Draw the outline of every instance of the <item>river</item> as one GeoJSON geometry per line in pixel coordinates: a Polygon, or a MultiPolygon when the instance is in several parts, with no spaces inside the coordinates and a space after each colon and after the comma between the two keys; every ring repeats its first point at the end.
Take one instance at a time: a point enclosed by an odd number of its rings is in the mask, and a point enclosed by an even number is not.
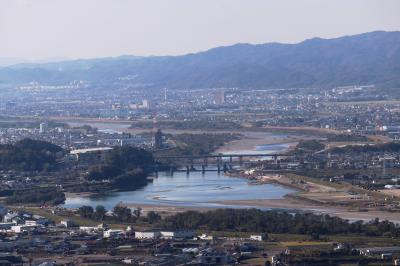
{"type": "Polygon", "coordinates": [[[213,201],[238,200],[263,199],[275,199],[280,198],[293,191],[277,185],[268,184],[260,185],[250,185],[246,179],[229,177],[222,174],[220,175],[216,172],[207,172],[203,174],[200,172],[192,172],[188,175],[184,172],[175,172],[172,177],[163,171],[158,177],[145,187],[136,191],[111,193],[107,195],[86,197],[76,197],[66,198],[65,207],[72,208],[87,205],[93,206],[100,205],[104,205],[107,209],[111,209],[119,202],[141,205],[175,206],[194,207],[221,207],[225,205],[212,203],[213,201]]]}
{"type": "MultiPolygon", "coordinates": [[[[231,177],[215,171],[203,173],[191,171],[189,175],[185,172],[175,172],[172,176],[168,173],[164,172],[160,172],[156,178],[150,183],[140,190],[125,192],[116,192],[105,195],[88,196],[75,196],[67,197],[64,206],[68,208],[75,208],[84,205],[89,205],[94,207],[97,205],[102,205],[111,210],[116,204],[121,203],[143,205],[171,206],[192,207],[235,207],[230,205],[212,203],[217,201],[236,200],[273,199],[278,199],[282,198],[287,194],[293,192],[293,190],[278,185],[268,184],[253,185],[248,183],[247,179],[231,177]]],[[[282,151],[288,148],[289,144],[282,143],[280,144],[270,144],[258,146],[251,150],[244,151],[246,152],[253,152],[272,153],[282,151]]],[[[252,206],[240,206],[243,207],[254,207],[252,206]]]]}
{"type": "MultiPolygon", "coordinates": [[[[84,205],[89,205],[94,207],[97,205],[103,205],[109,210],[119,203],[144,205],[195,207],[234,207],[236,206],[212,203],[217,201],[238,200],[271,199],[278,199],[282,198],[287,194],[293,192],[293,190],[277,185],[269,184],[255,185],[249,184],[247,179],[226,176],[222,173],[212,171],[203,173],[197,172],[192,172],[188,175],[184,172],[175,172],[172,176],[168,173],[160,172],[154,180],[143,188],[135,191],[123,192],[114,192],[106,195],[84,196],[67,196],[64,206],[68,208],[75,208],[84,205]]],[[[239,154],[274,153],[282,152],[287,149],[296,141],[292,136],[282,135],[265,132],[240,132],[244,137],[240,140],[228,144],[217,151],[219,153],[239,154]]],[[[129,123],[100,123],[70,122],[70,126],[76,126],[84,124],[88,124],[104,131],[118,131],[116,132],[137,131],[128,129],[129,123]]],[[[166,130],[167,132],[176,134],[183,133],[187,133],[186,131],[172,130],[166,130]]],[[[254,207],[252,206],[240,206],[243,207],[254,207]]],[[[138,133],[143,130],[137,130],[138,133]]]]}

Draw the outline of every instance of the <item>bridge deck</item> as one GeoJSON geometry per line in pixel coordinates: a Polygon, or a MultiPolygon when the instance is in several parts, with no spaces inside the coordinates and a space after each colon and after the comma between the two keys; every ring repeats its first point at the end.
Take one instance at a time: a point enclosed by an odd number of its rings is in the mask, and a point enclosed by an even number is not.
{"type": "Polygon", "coordinates": [[[292,155],[278,154],[274,154],[267,153],[263,154],[220,154],[200,155],[195,155],[189,156],[191,155],[183,156],[185,155],[175,156],[159,156],[155,155],[153,156],[157,159],[185,159],[214,158],[221,158],[240,157],[271,157],[286,156],[290,156],[292,155]]]}

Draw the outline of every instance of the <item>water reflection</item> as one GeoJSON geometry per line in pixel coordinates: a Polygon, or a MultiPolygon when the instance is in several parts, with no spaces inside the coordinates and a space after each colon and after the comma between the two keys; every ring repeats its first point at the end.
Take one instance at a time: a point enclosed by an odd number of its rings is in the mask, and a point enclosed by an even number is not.
{"type": "Polygon", "coordinates": [[[151,204],[167,206],[187,206],[210,207],[216,205],[211,203],[216,201],[235,200],[268,199],[273,199],[280,198],[293,191],[280,186],[270,184],[256,185],[248,184],[246,179],[229,177],[215,172],[206,172],[203,174],[200,172],[192,172],[188,175],[184,172],[175,172],[172,177],[168,173],[161,172],[149,185],[137,191],[121,192],[117,192],[104,195],[100,195],[89,197],[83,197],[67,198],[65,205],[67,207],[78,207],[84,205],[88,205],[95,206],[100,204],[106,206],[109,210],[119,202],[142,204],[151,204]]]}

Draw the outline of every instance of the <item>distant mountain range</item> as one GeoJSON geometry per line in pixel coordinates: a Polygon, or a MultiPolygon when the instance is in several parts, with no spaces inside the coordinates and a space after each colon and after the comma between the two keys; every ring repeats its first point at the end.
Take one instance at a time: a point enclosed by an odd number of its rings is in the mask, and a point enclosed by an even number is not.
{"type": "Polygon", "coordinates": [[[228,87],[253,88],[331,87],[349,85],[364,85],[373,84],[384,87],[400,87],[400,31],[392,32],[377,31],[362,34],[331,39],[314,38],[295,44],[268,43],[255,45],[249,44],[238,44],[230,46],[216,48],[203,52],[178,56],[159,56],[147,57],[125,56],[114,58],[105,58],[69,61],[41,64],[22,64],[0,68],[0,84],[18,84],[36,81],[47,84],[58,83],[63,83],[75,80],[84,80],[96,83],[107,83],[124,82],[157,88],[195,88],[228,87]]]}
{"type": "Polygon", "coordinates": [[[48,58],[39,60],[34,60],[21,58],[13,57],[0,57],[0,68],[3,67],[11,66],[19,64],[40,64],[52,62],[58,62],[68,60],[70,59],[63,57],[48,58]]]}

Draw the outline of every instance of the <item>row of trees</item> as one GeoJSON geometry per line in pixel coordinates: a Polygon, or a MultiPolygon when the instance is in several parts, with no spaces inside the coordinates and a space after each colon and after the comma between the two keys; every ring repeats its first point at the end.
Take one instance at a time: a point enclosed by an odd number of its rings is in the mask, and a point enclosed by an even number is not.
{"type": "Polygon", "coordinates": [[[385,221],[374,220],[368,223],[364,223],[361,221],[350,223],[349,221],[336,217],[332,217],[328,215],[302,214],[291,214],[286,212],[268,211],[263,211],[256,209],[221,209],[212,211],[204,212],[189,211],[166,217],[161,223],[162,226],[170,228],[179,228],[200,229],[222,231],[262,232],[271,233],[282,233],[320,235],[341,234],[361,234],[373,236],[387,236],[400,237],[400,228],[391,222],[385,221]]]}
{"type": "Polygon", "coordinates": [[[89,206],[83,206],[78,209],[78,212],[80,216],[84,218],[91,219],[99,221],[103,221],[105,218],[107,211],[104,206],[100,205],[98,205],[94,210],[93,207],[89,206]]]}
{"type": "Polygon", "coordinates": [[[159,227],[174,229],[199,229],[211,231],[257,232],[266,233],[309,234],[316,238],[320,235],[351,234],[374,236],[400,237],[400,227],[391,222],[376,219],[366,223],[360,221],[356,222],[352,222],[336,217],[332,217],[328,215],[304,214],[292,214],[287,212],[269,211],[264,211],[257,209],[220,209],[206,212],[188,211],[169,216],[162,219],[160,215],[154,212],[149,212],[146,217],[141,217],[141,208],[133,210],[125,206],[118,205],[113,208],[113,214],[109,216],[105,217],[106,209],[102,206],[98,206],[94,209],[89,206],[84,206],[79,209],[79,214],[83,217],[98,220],[110,220],[128,223],[132,223],[140,221],[155,224],[159,227]]]}
{"type": "Polygon", "coordinates": [[[44,204],[51,205],[56,205],[64,203],[66,198],[64,193],[53,187],[47,187],[43,188],[37,188],[26,190],[18,190],[13,193],[13,195],[7,198],[6,201],[7,204],[25,204],[46,205],[44,204]]]}
{"type": "Polygon", "coordinates": [[[129,208],[125,206],[119,204],[114,207],[112,211],[112,215],[106,215],[107,211],[105,207],[101,205],[96,206],[94,209],[90,206],[83,206],[78,209],[78,212],[81,217],[98,221],[115,221],[127,223],[134,223],[140,220],[144,222],[147,222],[151,224],[161,221],[161,216],[155,212],[151,211],[147,213],[146,217],[142,217],[142,212],[141,208],[134,209],[133,211],[129,208]]]}

